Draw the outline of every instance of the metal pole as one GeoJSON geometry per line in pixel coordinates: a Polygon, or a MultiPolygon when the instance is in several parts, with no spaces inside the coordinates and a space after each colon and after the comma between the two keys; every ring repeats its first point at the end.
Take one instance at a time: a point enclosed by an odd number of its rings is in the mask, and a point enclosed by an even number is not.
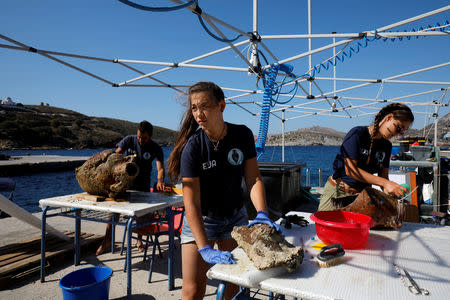
{"type": "MultiPolygon", "coordinates": [[[[251,55],[250,62],[252,65],[253,72],[255,72],[257,67],[259,66],[259,62],[258,51],[257,46],[258,48],[258,41],[256,40],[252,40],[251,47],[252,47],[252,51],[251,55]]],[[[253,33],[258,36],[258,0],[253,0],[253,33]]],[[[248,70],[250,75],[253,73],[248,70]]]]}
{"type": "Polygon", "coordinates": [[[216,299],[218,300],[222,300],[224,299],[225,291],[227,283],[226,281],[220,281],[218,287],[217,286],[216,299]]]}
{"type": "Polygon", "coordinates": [[[318,170],[318,175],[319,187],[322,187],[323,186],[322,177],[322,170],[320,167],[318,170]]]}
{"type": "Polygon", "coordinates": [[[434,122],[434,146],[437,147],[437,141],[438,143],[437,137],[437,133],[438,117],[438,106],[436,102],[435,109],[435,113],[433,115],[435,119],[434,122]]]}
{"type": "Polygon", "coordinates": [[[174,289],[174,219],[172,207],[167,207],[166,209],[168,221],[169,241],[169,248],[168,267],[168,290],[170,291],[174,289]]]}
{"type": "MultiPolygon", "coordinates": [[[[162,69],[155,71],[151,73],[145,74],[143,76],[137,77],[127,81],[121,83],[118,85],[124,85],[139,80],[143,78],[148,77],[170,70],[174,68],[174,66],[163,68],[162,69]]],[[[231,46],[227,46],[227,47],[222,48],[212,52],[196,57],[187,60],[182,62],[183,63],[190,63],[190,62],[199,60],[203,58],[211,56],[215,54],[220,53],[224,51],[232,48],[231,46]]],[[[239,46],[248,43],[248,40],[237,43],[233,45],[235,46],[239,46]]]]}
{"type": "MultiPolygon", "coordinates": [[[[444,31],[419,31],[417,32],[382,32],[384,33],[377,32],[377,35],[389,38],[407,37],[408,36],[412,37],[425,36],[444,36],[449,35],[444,31]]],[[[261,35],[262,39],[303,39],[312,38],[316,39],[321,38],[332,38],[334,34],[298,34],[296,35],[261,35]]],[[[334,36],[340,38],[359,38],[361,33],[341,33],[334,36]]],[[[369,37],[374,37],[376,33],[372,32],[364,32],[369,37]]]]}
{"type": "Polygon", "coordinates": [[[285,114],[285,110],[282,110],[282,162],[285,162],[285,117],[284,119],[285,114]]]}
{"type": "MultiPolygon", "coordinates": [[[[311,18],[312,20],[311,13],[311,0],[308,0],[308,34],[311,34],[311,18]]],[[[311,52],[312,48],[312,39],[310,38],[308,38],[308,51],[311,52]]],[[[312,55],[310,55],[308,56],[309,60],[309,69],[311,73],[312,65],[312,55]]],[[[309,81],[309,95],[312,95],[312,81],[309,81]]]]}
{"type": "MultiPolygon", "coordinates": [[[[441,64],[430,67],[401,74],[393,76],[383,79],[384,80],[389,80],[411,75],[422,72],[434,69],[444,67],[448,65],[450,65],[450,61],[445,63],[441,64]]],[[[372,83],[366,83],[346,88],[337,91],[335,92],[341,93],[350,90],[367,86],[375,83],[376,82],[372,83]]],[[[327,92],[329,93],[324,93],[325,96],[330,94],[333,92],[327,92]]],[[[340,42],[336,43],[339,44],[339,43],[340,42]]]]}
{"type": "Polygon", "coordinates": [[[49,208],[49,206],[45,206],[42,213],[41,224],[41,252],[40,273],[40,279],[41,283],[45,282],[45,269],[46,261],[45,256],[46,252],[46,215],[49,208]]]}
{"type": "Polygon", "coordinates": [[[310,181],[310,168],[306,168],[306,186],[311,186],[310,181]]]}
{"type": "Polygon", "coordinates": [[[161,66],[182,67],[192,68],[209,69],[223,70],[234,71],[246,72],[248,70],[245,68],[229,67],[225,66],[207,65],[196,64],[186,63],[164,62],[152,61],[141,61],[137,60],[119,59],[121,60],[117,60],[117,62],[129,63],[140,64],[157,65],[161,66]]]}
{"type": "Polygon", "coordinates": [[[80,250],[81,242],[80,238],[81,230],[81,209],[76,209],[75,214],[75,231],[74,242],[75,246],[74,253],[74,265],[76,266],[80,264],[80,250]]]}
{"type": "Polygon", "coordinates": [[[440,160],[440,151],[439,147],[435,147],[434,149],[435,153],[435,157],[438,163],[437,168],[437,170],[434,170],[434,190],[435,194],[433,195],[436,199],[434,203],[436,205],[432,208],[436,211],[439,211],[439,207],[444,204],[443,198],[441,198],[441,192],[440,194],[441,184],[441,176],[442,176],[440,160]]]}
{"type": "MultiPolygon", "coordinates": [[[[333,90],[336,91],[336,64],[334,64],[333,67],[333,82],[334,86],[333,90]]],[[[336,55],[336,49],[337,48],[333,47],[333,57],[337,56],[336,55]]],[[[333,44],[337,43],[336,42],[336,38],[334,36],[333,38],[333,44]]],[[[334,98],[336,95],[336,93],[334,93],[334,98]]],[[[334,31],[333,33],[335,33],[334,31]]]]}
{"type": "Polygon", "coordinates": [[[253,32],[256,32],[258,29],[258,0],[253,0],[253,32]]]}
{"type": "Polygon", "coordinates": [[[131,216],[127,222],[126,228],[127,232],[127,247],[126,252],[127,250],[126,258],[126,262],[127,282],[127,299],[131,299],[132,291],[132,276],[131,263],[132,259],[131,258],[132,238],[132,224],[135,219],[135,216],[131,216]]]}
{"type": "Polygon", "coordinates": [[[115,237],[116,227],[115,223],[119,220],[121,214],[113,213],[111,217],[112,222],[111,225],[111,253],[114,253],[115,237]]]}
{"type": "Polygon", "coordinates": [[[450,10],[450,5],[448,5],[441,8],[422,14],[405,20],[383,27],[377,29],[378,32],[389,30],[393,28],[413,22],[437,14],[450,10]]]}
{"type": "Polygon", "coordinates": [[[417,84],[438,85],[446,85],[446,86],[450,85],[450,82],[440,81],[424,81],[402,80],[395,80],[383,79],[379,82],[378,81],[378,79],[374,79],[348,78],[320,77],[316,76],[314,80],[321,80],[352,81],[361,82],[382,83],[381,82],[388,83],[392,83],[413,84],[417,84]]]}

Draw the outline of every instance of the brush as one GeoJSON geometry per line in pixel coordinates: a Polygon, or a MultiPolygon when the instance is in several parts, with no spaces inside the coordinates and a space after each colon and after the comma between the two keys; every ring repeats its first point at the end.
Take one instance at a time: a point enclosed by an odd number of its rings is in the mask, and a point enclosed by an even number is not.
{"type": "Polygon", "coordinates": [[[336,265],[344,261],[344,258],[345,252],[341,244],[334,244],[323,247],[318,255],[317,254],[316,260],[320,268],[321,267],[329,267],[335,265],[336,265]]]}

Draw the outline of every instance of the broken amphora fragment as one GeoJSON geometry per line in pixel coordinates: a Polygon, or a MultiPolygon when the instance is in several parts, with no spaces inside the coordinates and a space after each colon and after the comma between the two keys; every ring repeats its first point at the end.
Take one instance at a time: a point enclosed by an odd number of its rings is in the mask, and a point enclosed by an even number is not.
{"type": "Polygon", "coordinates": [[[397,229],[401,227],[403,218],[404,210],[403,202],[399,204],[398,200],[391,196],[371,187],[368,187],[361,191],[353,202],[339,210],[359,213],[370,216],[374,221],[374,227],[384,227],[397,229]]]}
{"type": "Polygon", "coordinates": [[[86,192],[93,195],[106,196],[113,198],[124,192],[132,186],[134,180],[139,172],[139,168],[133,156],[124,156],[109,149],[95,154],[91,157],[81,166],[75,170],[77,180],[81,188],[86,192]]]}
{"type": "Polygon", "coordinates": [[[254,264],[257,269],[262,270],[275,267],[282,266],[286,268],[290,272],[294,271],[303,261],[304,250],[300,247],[296,247],[286,241],[283,235],[267,225],[263,224],[256,224],[250,227],[244,226],[235,226],[231,234],[236,241],[239,247],[241,247],[249,258],[254,264]]]}

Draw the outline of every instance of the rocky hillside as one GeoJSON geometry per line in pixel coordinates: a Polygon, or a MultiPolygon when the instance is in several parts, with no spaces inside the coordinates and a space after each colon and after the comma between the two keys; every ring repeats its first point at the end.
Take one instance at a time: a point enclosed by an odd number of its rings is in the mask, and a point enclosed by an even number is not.
{"type": "MultiPolygon", "coordinates": [[[[285,145],[340,145],[346,133],[337,131],[333,129],[317,126],[299,129],[298,130],[285,133],[285,145]]],[[[399,139],[421,137],[426,137],[427,143],[431,144],[433,142],[434,134],[434,124],[430,124],[420,130],[412,129],[407,130],[403,136],[399,138],[395,138],[391,141],[395,144],[398,143],[399,139]]],[[[450,112],[438,120],[438,127],[437,131],[438,141],[439,144],[449,144],[450,140],[444,140],[443,137],[450,129],[450,112]]],[[[281,134],[274,134],[267,137],[266,145],[271,145],[273,146],[282,144],[282,138],[281,134]]]]}
{"type": "MultiPolygon", "coordinates": [[[[19,109],[13,109],[4,107],[0,107],[0,149],[47,148],[113,148],[125,136],[131,134],[136,134],[138,124],[131,122],[115,119],[95,117],[90,117],[71,110],[49,106],[45,106],[24,105],[19,109]]],[[[172,145],[175,140],[177,132],[172,130],[155,126],[154,128],[153,139],[162,145],[172,145]]]]}
{"type": "MultiPolygon", "coordinates": [[[[449,130],[450,132],[450,113],[449,113],[444,116],[438,119],[437,134],[439,140],[442,140],[442,138],[449,130]]],[[[427,125],[423,130],[422,128],[422,135],[424,130],[427,134],[428,132],[428,137],[432,139],[434,135],[434,124],[429,124],[431,125],[427,125]]]]}
{"type": "MultiPolygon", "coordinates": [[[[113,148],[126,135],[135,134],[138,124],[131,122],[115,119],[95,117],[90,117],[71,110],[49,106],[21,105],[14,108],[0,105],[0,150],[34,148],[113,148]]],[[[318,126],[315,126],[285,133],[285,145],[340,145],[346,133],[337,131],[333,129],[318,126]]],[[[162,145],[173,145],[177,132],[172,130],[155,126],[154,130],[153,139],[162,145]]],[[[427,142],[431,144],[434,134],[434,125],[432,124],[420,130],[409,129],[402,138],[423,136],[427,136],[427,142]]],[[[438,133],[439,143],[448,144],[450,141],[441,139],[450,129],[450,113],[438,119],[438,133]]],[[[273,134],[268,136],[266,145],[282,145],[282,140],[281,134],[273,134]]],[[[393,144],[399,141],[395,138],[393,144]]]]}
{"type": "MultiPolygon", "coordinates": [[[[333,129],[317,126],[312,127],[299,129],[295,131],[292,131],[285,133],[285,145],[340,145],[346,133],[340,132],[333,129]]],[[[274,134],[267,137],[266,145],[282,145],[282,138],[281,134],[274,134]]]]}

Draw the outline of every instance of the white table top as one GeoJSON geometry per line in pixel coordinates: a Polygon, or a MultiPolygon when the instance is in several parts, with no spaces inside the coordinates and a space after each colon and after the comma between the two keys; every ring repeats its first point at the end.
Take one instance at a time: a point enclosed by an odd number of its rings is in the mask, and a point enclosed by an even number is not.
{"type": "MultiPolygon", "coordinates": [[[[305,255],[303,262],[296,271],[290,274],[282,269],[260,271],[256,269],[241,249],[234,249],[233,254],[237,260],[237,265],[215,265],[208,272],[208,277],[235,283],[243,286],[257,288],[303,299],[416,299],[420,297],[424,299],[448,299],[448,294],[450,290],[450,227],[438,227],[431,225],[408,223],[404,223],[400,230],[371,230],[368,241],[364,249],[354,250],[346,250],[345,262],[328,268],[319,268],[312,259],[319,251],[311,247],[320,241],[315,234],[315,224],[310,220],[311,224],[306,227],[293,226],[291,230],[282,229],[286,239],[295,245],[304,245],[305,255]],[[420,287],[430,291],[428,296],[417,296],[409,292],[408,288],[404,286],[399,276],[393,268],[393,263],[407,270],[420,287]]],[[[295,213],[306,217],[309,221],[309,213],[295,213]]]]}
{"type": "Polygon", "coordinates": [[[106,201],[96,202],[79,198],[76,194],[72,195],[67,195],[39,200],[40,207],[43,208],[47,206],[54,207],[78,208],[83,209],[113,213],[118,213],[123,215],[139,217],[157,210],[172,206],[178,206],[183,204],[183,199],[182,195],[166,195],[162,193],[152,193],[138,192],[138,197],[131,198],[135,200],[121,202],[111,201],[106,201]]]}

